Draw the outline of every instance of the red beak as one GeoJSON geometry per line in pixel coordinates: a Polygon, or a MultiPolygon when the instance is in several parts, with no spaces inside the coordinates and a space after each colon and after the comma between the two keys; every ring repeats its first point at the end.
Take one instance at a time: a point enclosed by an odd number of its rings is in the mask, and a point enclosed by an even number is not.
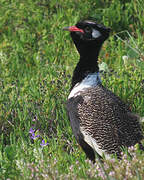
{"type": "Polygon", "coordinates": [[[82,29],[78,28],[75,26],[71,26],[69,27],[64,27],[63,30],[66,30],[72,32],[79,32],[84,33],[84,31],[82,29]]]}

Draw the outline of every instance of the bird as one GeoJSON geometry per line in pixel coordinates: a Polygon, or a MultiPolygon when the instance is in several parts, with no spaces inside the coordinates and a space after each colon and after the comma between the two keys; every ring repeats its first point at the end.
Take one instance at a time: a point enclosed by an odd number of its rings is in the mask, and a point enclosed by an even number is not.
{"type": "Polygon", "coordinates": [[[140,117],[132,112],[129,106],[125,103],[116,95],[111,91],[102,85],[102,82],[100,76],[98,63],[98,59],[100,51],[105,40],[107,40],[110,34],[111,30],[110,28],[96,22],[96,20],[90,19],[85,19],[78,22],[73,26],[64,27],[63,30],[69,31],[72,39],[79,54],[80,58],[73,72],[70,91],[69,95],[66,102],[66,107],[73,133],[78,143],[81,147],[87,156],[91,161],[95,162],[96,157],[110,159],[112,154],[119,158],[121,157],[121,152],[124,147],[129,148],[127,147],[133,146],[138,143],[140,147],[143,147],[141,140],[143,139],[142,128],[139,121],[140,117]]]}

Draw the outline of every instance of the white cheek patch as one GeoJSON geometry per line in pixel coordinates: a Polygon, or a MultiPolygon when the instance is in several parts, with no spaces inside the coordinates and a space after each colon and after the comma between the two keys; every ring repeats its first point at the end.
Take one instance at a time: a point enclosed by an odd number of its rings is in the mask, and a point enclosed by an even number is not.
{"type": "Polygon", "coordinates": [[[101,35],[100,31],[93,29],[92,33],[92,37],[95,38],[99,38],[101,35]]]}

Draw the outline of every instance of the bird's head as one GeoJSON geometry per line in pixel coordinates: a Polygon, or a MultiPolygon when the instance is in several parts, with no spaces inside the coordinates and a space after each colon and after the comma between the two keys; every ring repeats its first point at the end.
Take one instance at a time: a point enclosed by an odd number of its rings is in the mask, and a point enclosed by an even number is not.
{"type": "Polygon", "coordinates": [[[80,54],[81,55],[85,54],[87,52],[91,53],[94,51],[96,51],[96,48],[101,48],[102,45],[105,40],[109,37],[110,29],[111,28],[106,27],[103,25],[99,24],[92,20],[82,20],[84,21],[79,21],[75,26],[65,27],[64,30],[67,30],[71,32],[71,36],[76,46],[76,47],[80,54]]]}

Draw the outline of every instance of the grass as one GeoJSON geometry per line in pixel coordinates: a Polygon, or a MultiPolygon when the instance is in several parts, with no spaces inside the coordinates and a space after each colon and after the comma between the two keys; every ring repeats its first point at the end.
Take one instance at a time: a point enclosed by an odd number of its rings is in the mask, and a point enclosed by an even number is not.
{"type": "Polygon", "coordinates": [[[0,86],[0,179],[66,179],[138,179],[140,180],[144,178],[144,161],[143,154],[135,147],[129,149],[134,158],[132,160],[124,150],[123,154],[123,158],[120,162],[115,158],[108,161],[104,161],[103,168],[98,162],[94,165],[86,159],[85,154],[78,145],[73,135],[65,108],[65,104],[69,91],[72,72],[79,58],[68,33],[61,31],[63,27],[74,24],[81,18],[90,16],[95,18],[99,21],[112,28],[111,37],[104,45],[100,55],[100,63],[105,62],[110,70],[103,77],[103,84],[109,88],[131,106],[132,110],[144,117],[144,36],[143,31],[144,23],[143,12],[144,6],[142,0],[124,1],[105,0],[99,1],[94,0],[81,2],[80,0],[74,1],[68,0],[64,1],[32,0],[21,1],[17,0],[9,1],[0,0],[0,86]],[[33,134],[29,132],[32,127],[35,131],[33,134]],[[128,56],[124,61],[123,56],[128,56]],[[43,144],[41,145],[43,139],[43,144]]]}

